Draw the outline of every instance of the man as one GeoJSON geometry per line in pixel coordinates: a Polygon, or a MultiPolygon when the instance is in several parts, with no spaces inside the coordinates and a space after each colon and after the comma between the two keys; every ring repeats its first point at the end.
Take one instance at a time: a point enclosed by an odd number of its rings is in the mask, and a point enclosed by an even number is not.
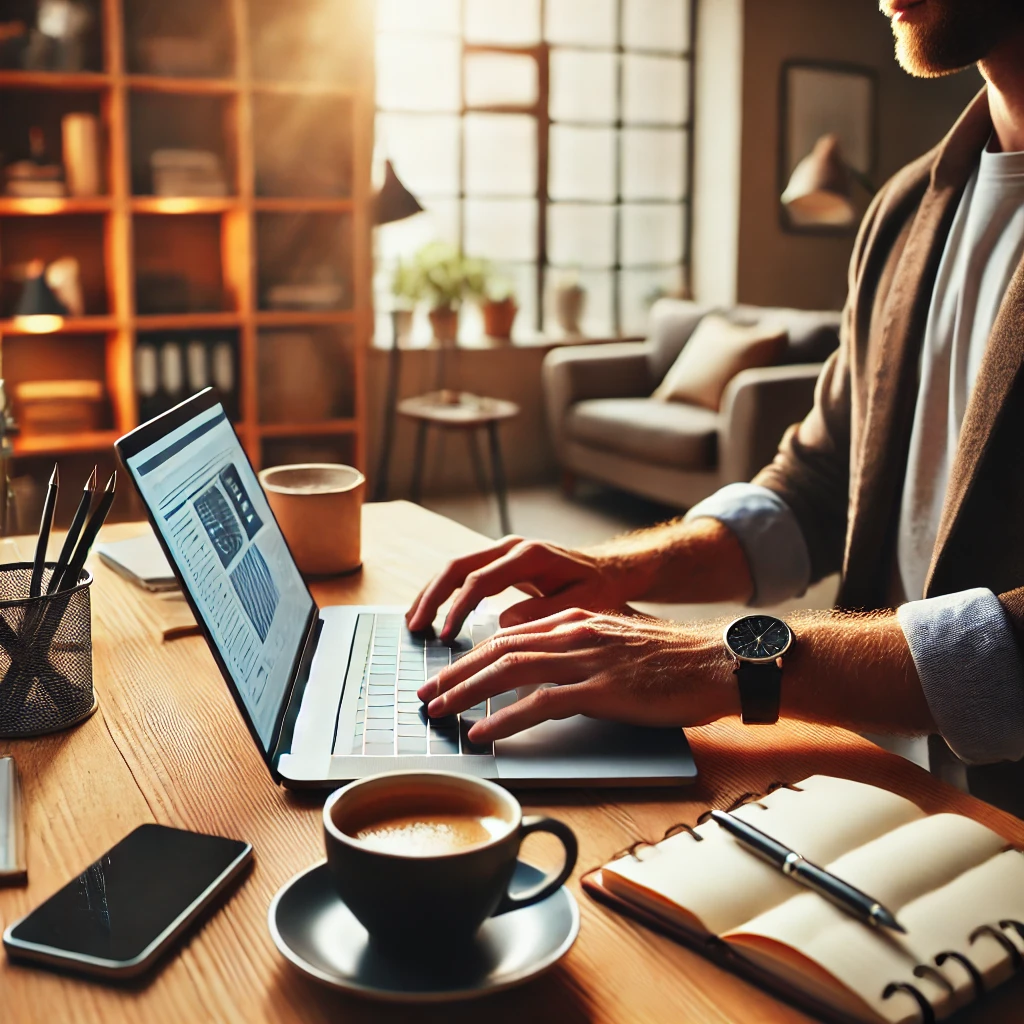
{"type": "Polygon", "coordinates": [[[777,713],[872,732],[940,735],[968,765],[1018,760],[1024,750],[1024,412],[1024,6],[1013,0],[881,0],[894,32],[898,62],[911,74],[938,77],[976,62],[987,84],[941,145],[897,174],[877,195],[861,226],[852,258],[841,346],[820,375],[813,412],[785,437],[773,462],[750,484],[732,484],[692,509],[685,518],[584,553],[512,538],[452,564],[417,598],[407,618],[414,630],[428,626],[442,603],[457,590],[443,633],[451,636],[478,601],[513,584],[533,595],[505,612],[499,633],[422,688],[431,716],[461,711],[498,692],[529,683],[553,683],[473,726],[471,738],[489,742],[544,720],[579,713],[640,723],[694,725],[742,712],[746,721],[771,721],[777,713]],[[724,650],[720,623],[678,625],[628,614],[628,600],[770,602],[802,593],[808,583],[838,570],[842,573],[837,605],[857,612],[807,613],[790,620],[795,641],[775,663],[789,636],[786,625],[765,618],[747,622],[724,650]]]}

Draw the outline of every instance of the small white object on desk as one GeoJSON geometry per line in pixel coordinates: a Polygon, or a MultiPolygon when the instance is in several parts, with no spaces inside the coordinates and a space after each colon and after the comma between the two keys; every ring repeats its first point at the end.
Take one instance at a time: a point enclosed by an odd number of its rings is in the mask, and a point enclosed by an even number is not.
{"type": "Polygon", "coordinates": [[[0,757],[0,885],[21,885],[27,883],[27,866],[25,856],[24,820],[22,812],[20,787],[16,765],[12,757],[0,757]]]}
{"type": "Polygon", "coordinates": [[[178,589],[177,580],[154,534],[149,531],[139,536],[119,541],[98,543],[95,549],[103,563],[127,580],[149,592],[160,592],[178,589]]]}

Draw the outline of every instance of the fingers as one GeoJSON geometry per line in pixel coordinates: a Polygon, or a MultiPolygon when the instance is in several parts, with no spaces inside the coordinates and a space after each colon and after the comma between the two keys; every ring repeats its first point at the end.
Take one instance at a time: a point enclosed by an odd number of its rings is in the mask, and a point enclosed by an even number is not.
{"type": "Polygon", "coordinates": [[[494,546],[453,561],[420,592],[406,616],[407,627],[414,632],[424,630],[431,626],[439,608],[457,588],[461,587],[468,574],[503,556],[522,541],[520,537],[510,536],[503,539],[494,546]]]}
{"type": "Polygon", "coordinates": [[[576,683],[542,689],[474,724],[467,734],[472,743],[488,744],[507,737],[545,721],[555,719],[564,719],[584,712],[586,699],[585,684],[576,683]]]}
{"type": "Polygon", "coordinates": [[[516,626],[545,618],[584,603],[582,596],[583,587],[577,585],[552,595],[531,598],[517,603],[502,612],[499,618],[499,625],[503,628],[516,626]]]}

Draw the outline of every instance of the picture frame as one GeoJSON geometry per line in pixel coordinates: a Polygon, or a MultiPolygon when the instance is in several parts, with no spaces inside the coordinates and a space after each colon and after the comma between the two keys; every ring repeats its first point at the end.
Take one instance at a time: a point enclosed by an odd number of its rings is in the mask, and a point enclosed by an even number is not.
{"type": "MultiPolygon", "coordinates": [[[[814,61],[793,59],[785,61],[780,72],[780,106],[778,152],[778,196],[782,195],[797,164],[810,153],[817,141],[826,134],[836,134],[843,157],[858,181],[874,180],[878,153],[877,73],[873,68],[840,62],[814,61]]],[[[842,227],[796,224],[780,200],[778,207],[781,227],[788,233],[846,235],[856,233],[857,223],[842,227]]],[[[868,198],[862,185],[854,183],[854,197],[862,200],[868,198]]]]}

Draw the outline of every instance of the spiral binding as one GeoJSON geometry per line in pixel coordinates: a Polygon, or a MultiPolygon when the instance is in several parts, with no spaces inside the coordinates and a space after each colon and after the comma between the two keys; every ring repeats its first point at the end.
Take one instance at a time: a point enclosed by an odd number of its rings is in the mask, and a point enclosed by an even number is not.
{"type": "MultiPolygon", "coordinates": [[[[985,924],[974,929],[967,938],[971,945],[982,936],[990,937],[999,943],[1009,958],[1012,969],[1018,972],[1024,965],[1024,957],[1017,946],[1006,934],[1006,929],[1011,929],[1024,941],[1024,923],[1013,919],[1002,919],[997,925],[985,924]]],[[[934,957],[935,964],[939,967],[951,960],[960,964],[967,972],[972,982],[975,1000],[979,1000],[986,993],[983,975],[965,954],[953,950],[941,952],[934,957]]],[[[921,1012],[921,1024],[932,1024],[935,1020],[934,1009],[921,991],[915,986],[906,982],[892,982],[883,990],[882,999],[888,999],[900,991],[909,995],[917,1002],[921,1012]]],[[[952,995],[956,988],[942,972],[927,964],[919,964],[913,969],[914,976],[921,978],[928,977],[945,987],[952,995]]]]}
{"type": "MultiPolygon", "coordinates": [[[[613,855],[612,861],[627,855],[639,860],[638,851],[655,846],[660,842],[684,832],[688,834],[697,842],[703,841],[703,837],[691,826],[685,823],[675,823],[666,830],[660,840],[652,842],[644,839],[639,839],[613,855]]],[[[748,803],[764,807],[758,801],[779,789],[784,788],[796,791],[802,791],[799,787],[784,781],[775,781],[770,784],[763,793],[745,792],[732,801],[725,810],[730,812],[748,803]]],[[[709,819],[711,808],[698,815],[696,823],[699,826],[709,819]]]]}

